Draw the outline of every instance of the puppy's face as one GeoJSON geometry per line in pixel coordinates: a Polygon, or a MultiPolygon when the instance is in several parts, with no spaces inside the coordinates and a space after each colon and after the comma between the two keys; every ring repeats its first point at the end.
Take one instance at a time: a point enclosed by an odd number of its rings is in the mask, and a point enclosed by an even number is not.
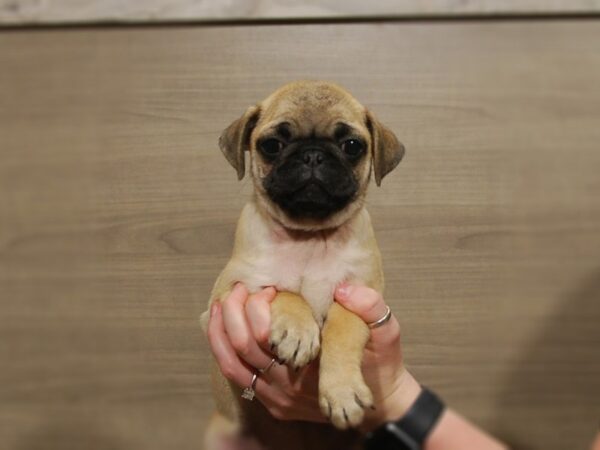
{"type": "Polygon", "coordinates": [[[295,82],[282,87],[257,106],[249,108],[245,114],[226,129],[220,140],[220,146],[227,158],[237,170],[240,179],[245,175],[244,151],[250,151],[251,171],[258,203],[270,215],[284,226],[291,229],[313,230],[334,228],[342,224],[362,207],[371,172],[373,170],[377,183],[398,164],[405,150],[393,134],[379,123],[369,112],[348,93],[338,86],[322,82],[295,82]]]}

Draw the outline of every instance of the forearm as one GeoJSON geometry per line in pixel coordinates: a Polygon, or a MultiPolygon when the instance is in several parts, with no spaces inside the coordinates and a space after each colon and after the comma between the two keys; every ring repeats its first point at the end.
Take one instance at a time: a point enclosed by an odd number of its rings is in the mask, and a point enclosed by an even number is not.
{"type": "MultiPolygon", "coordinates": [[[[466,449],[489,450],[506,450],[507,447],[449,408],[444,411],[425,442],[424,450],[462,450],[466,449]]],[[[419,395],[422,389],[420,385],[408,371],[404,370],[397,379],[398,383],[390,396],[384,399],[373,413],[369,414],[364,429],[371,430],[386,422],[397,420],[405,414],[419,395]]]]}
{"type": "Polygon", "coordinates": [[[462,450],[471,448],[481,450],[506,450],[508,447],[487,434],[451,409],[446,409],[433,429],[431,433],[425,442],[424,450],[462,450]]]}

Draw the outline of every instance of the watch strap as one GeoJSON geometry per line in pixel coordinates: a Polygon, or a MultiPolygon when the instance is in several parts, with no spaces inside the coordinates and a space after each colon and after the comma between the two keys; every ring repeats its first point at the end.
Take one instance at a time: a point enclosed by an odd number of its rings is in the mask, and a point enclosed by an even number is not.
{"type": "Polygon", "coordinates": [[[392,423],[398,429],[409,435],[418,446],[417,448],[421,448],[425,440],[439,419],[445,407],[443,403],[437,395],[426,388],[423,388],[417,399],[401,419],[392,423]]]}

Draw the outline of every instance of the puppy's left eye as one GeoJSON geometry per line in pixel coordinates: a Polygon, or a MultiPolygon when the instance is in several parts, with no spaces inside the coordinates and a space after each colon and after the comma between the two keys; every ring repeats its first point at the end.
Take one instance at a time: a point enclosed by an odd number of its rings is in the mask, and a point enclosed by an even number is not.
{"type": "Polygon", "coordinates": [[[352,157],[356,157],[360,155],[364,151],[364,147],[361,141],[354,139],[350,139],[343,142],[341,148],[348,156],[352,157]]]}

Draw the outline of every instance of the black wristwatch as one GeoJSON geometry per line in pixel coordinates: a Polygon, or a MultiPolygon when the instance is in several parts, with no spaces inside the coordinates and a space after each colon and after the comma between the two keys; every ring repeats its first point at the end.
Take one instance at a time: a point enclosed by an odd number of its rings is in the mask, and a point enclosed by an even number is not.
{"type": "Polygon", "coordinates": [[[365,450],[419,450],[423,448],[423,444],[431,431],[441,416],[445,408],[444,404],[434,393],[424,387],[416,400],[403,417],[396,421],[386,423],[367,435],[365,439],[364,446],[365,450]]]}

